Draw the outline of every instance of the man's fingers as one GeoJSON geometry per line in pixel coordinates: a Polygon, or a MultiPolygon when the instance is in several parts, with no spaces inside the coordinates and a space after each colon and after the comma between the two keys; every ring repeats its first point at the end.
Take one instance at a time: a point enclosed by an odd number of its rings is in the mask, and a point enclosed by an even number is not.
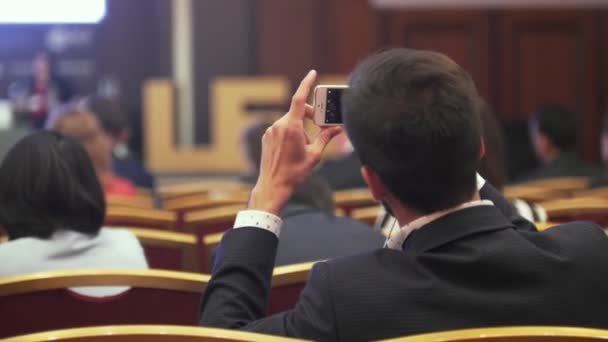
{"type": "Polygon", "coordinates": [[[293,119],[302,120],[306,115],[306,102],[310,93],[311,88],[314,84],[316,77],[316,70],[311,70],[304,78],[301,82],[293,97],[288,115],[293,119]]]}
{"type": "Polygon", "coordinates": [[[306,104],[305,107],[305,117],[306,117],[311,120],[314,120],[314,109],[311,104],[306,104]]]}
{"type": "Polygon", "coordinates": [[[335,126],[333,127],[323,128],[315,138],[311,145],[309,145],[309,150],[313,157],[315,164],[319,161],[322,153],[326,147],[333,138],[339,134],[343,132],[343,128],[339,126],[335,126]]]}

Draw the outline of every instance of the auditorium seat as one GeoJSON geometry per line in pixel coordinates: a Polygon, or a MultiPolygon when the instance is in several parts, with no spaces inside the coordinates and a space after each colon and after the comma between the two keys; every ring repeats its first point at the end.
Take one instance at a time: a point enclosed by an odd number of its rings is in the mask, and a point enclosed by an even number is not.
{"type": "Polygon", "coordinates": [[[119,227],[132,226],[147,228],[157,228],[171,230],[177,230],[177,218],[174,212],[155,209],[132,208],[121,206],[107,206],[106,215],[105,226],[119,227]]]}
{"type": "Polygon", "coordinates": [[[378,217],[382,212],[381,207],[377,205],[376,206],[354,209],[353,209],[351,213],[351,217],[356,220],[363,222],[371,226],[374,226],[378,219],[378,217]]]}
{"type": "Polygon", "coordinates": [[[272,314],[287,310],[294,308],[295,304],[299,297],[300,293],[304,287],[308,278],[310,272],[315,262],[304,263],[274,267],[272,282],[272,286],[267,313],[272,314]]]}
{"type": "Polygon", "coordinates": [[[239,204],[243,205],[247,202],[249,195],[249,191],[237,191],[239,192],[226,193],[211,196],[204,194],[196,194],[177,197],[170,199],[164,201],[163,205],[165,209],[181,213],[185,213],[194,211],[239,204]]]}
{"type": "Polygon", "coordinates": [[[345,190],[334,192],[334,199],[336,207],[342,209],[345,213],[346,216],[350,216],[353,210],[353,209],[372,206],[377,203],[367,188],[363,189],[345,190]]]}
{"type": "Polygon", "coordinates": [[[152,209],[154,208],[154,201],[152,197],[144,195],[138,194],[133,196],[117,195],[110,195],[106,196],[106,203],[108,206],[133,208],[152,209]]]}
{"type": "Polygon", "coordinates": [[[198,320],[198,309],[201,293],[209,280],[209,275],[160,270],[74,270],[70,271],[47,272],[4,278],[0,279],[0,316],[2,320],[0,327],[0,338],[48,330],[99,325],[126,324],[157,324],[196,325],[198,320]],[[130,290],[115,296],[98,298],[87,297],[69,290],[68,288],[83,286],[130,286],[130,290]]]}
{"type": "Polygon", "coordinates": [[[575,193],[573,197],[591,197],[604,198],[608,198],[608,186],[604,187],[600,187],[592,189],[583,190],[575,193]]]}
{"type": "Polygon", "coordinates": [[[588,188],[590,183],[590,179],[586,177],[561,177],[557,178],[551,178],[533,181],[522,183],[522,185],[547,188],[548,189],[567,191],[571,192],[583,190],[588,188]]]}
{"type": "Polygon", "coordinates": [[[70,329],[50,331],[21,336],[5,340],[5,342],[37,342],[44,341],[73,342],[128,342],[135,341],[158,342],[254,342],[262,341],[275,342],[306,341],[297,339],[225,329],[194,327],[189,326],[149,325],[119,325],[115,326],[104,326],[70,329]]]}
{"type": "Polygon", "coordinates": [[[608,226],[608,199],[589,197],[578,197],[574,198],[554,200],[540,203],[540,205],[546,212],[549,221],[560,223],[578,220],[590,221],[594,222],[603,227],[608,226]]]}
{"type": "Polygon", "coordinates": [[[517,326],[515,327],[505,327],[485,328],[467,329],[415,335],[405,337],[382,340],[381,342],[490,342],[582,342],[603,341],[608,340],[608,330],[572,327],[540,326],[517,326]]]}
{"type": "Polygon", "coordinates": [[[569,197],[569,193],[567,191],[542,187],[540,186],[533,186],[522,184],[524,185],[518,185],[504,186],[503,193],[505,197],[511,200],[523,200],[528,202],[535,203],[569,197]]]}
{"type": "Polygon", "coordinates": [[[138,239],[142,245],[150,268],[157,269],[165,269],[169,270],[198,272],[200,269],[201,257],[201,253],[198,248],[195,235],[156,229],[152,229],[127,227],[138,239]]]}
{"type": "Polygon", "coordinates": [[[234,205],[186,213],[183,219],[183,231],[195,235],[197,239],[198,248],[201,253],[201,260],[205,261],[202,263],[201,272],[208,272],[210,263],[204,260],[210,260],[208,252],[204,245],[204,238],[208,235],[225,231],[233,226],[237,213],[245,207],[245,204],[234,205]]]}
{"type": "Polygon", "coordinates": [[[207,181],[200,181],[165,185],[158,187],[157,191],[159,195],[163,200],[167,200],[178,197],[197,194],[205,195],[213,197],[215,193],[238,191],[250,191],[251,185],[232,180],[209,180],[207,181]]]}

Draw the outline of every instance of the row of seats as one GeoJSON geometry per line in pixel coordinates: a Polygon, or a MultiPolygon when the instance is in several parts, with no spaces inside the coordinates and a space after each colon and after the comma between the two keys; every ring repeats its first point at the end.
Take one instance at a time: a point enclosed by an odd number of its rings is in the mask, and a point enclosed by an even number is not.
{"type": "MultiPolygon", "coordinates": [[[[94,342],[121,342],[125,341],[168,342],[255,342],[260,341],[273,342],[306,341],[304,340],[231,330],[210,328],[202,328],[186,326],[151,325],[126,325],[122,326],[106,326],[60,330],[15,337],[4,341],[9,342],[38,342],[42,341],[75,342],[79,341],[94,342]]],[[[608,330],[566,327],[536,326],[521,326],[519,327],[508,327],[469,329],[419,335],[385,340],[380,342],[469,342],[473,341],[482,342],[580,342],[603,341],[608,340],[608,330]]]]}
{"type": "MultiPolygon", "coordinates": [[[[0,338],[40,331],[97,325],[130,324],[163,324],[196,325],[201,295],[211,276],[206,274],[159,270],[94,270],[88,269],[37,273],[0,279],[0,315],[3,319],[0,328],[0,338]],[[81,295],[68,289],[91,286],[122,286],[131,287],[128,291],[110,297],[90,297],[81,295]]],[[[275,268],[272,281],[272,289],[268,310],[269,314],[292,309],[307,279],[313,263],[304,263],[275,268]]]]}

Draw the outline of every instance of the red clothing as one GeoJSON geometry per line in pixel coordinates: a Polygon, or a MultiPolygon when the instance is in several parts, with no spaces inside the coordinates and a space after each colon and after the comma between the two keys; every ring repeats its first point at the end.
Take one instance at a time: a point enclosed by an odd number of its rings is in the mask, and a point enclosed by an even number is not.
{"type": "Polygon", "coordinates": [[[133,196],[137,194],[136,187],[129,181],[125,179],[115,176],[110,179],[110,181],[105,183],[104,190],[106,195],[114,195],[133,196]]]}

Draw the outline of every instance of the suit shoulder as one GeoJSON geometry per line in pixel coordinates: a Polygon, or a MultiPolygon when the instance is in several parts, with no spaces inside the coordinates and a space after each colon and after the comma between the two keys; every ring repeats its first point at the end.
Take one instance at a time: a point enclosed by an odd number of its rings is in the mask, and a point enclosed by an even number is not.
{"type": "Polygon", "coordinates": [[[401,264],[408,259],[408,255],[400,251],[384,248],[380,248],[375,250],[332,259],[325,262],[330,273],[350,274],[363,273],[369,273],[370,269],[376,269],[380,268],[379,265],[388,265],[397,263],[401,264]]]}

